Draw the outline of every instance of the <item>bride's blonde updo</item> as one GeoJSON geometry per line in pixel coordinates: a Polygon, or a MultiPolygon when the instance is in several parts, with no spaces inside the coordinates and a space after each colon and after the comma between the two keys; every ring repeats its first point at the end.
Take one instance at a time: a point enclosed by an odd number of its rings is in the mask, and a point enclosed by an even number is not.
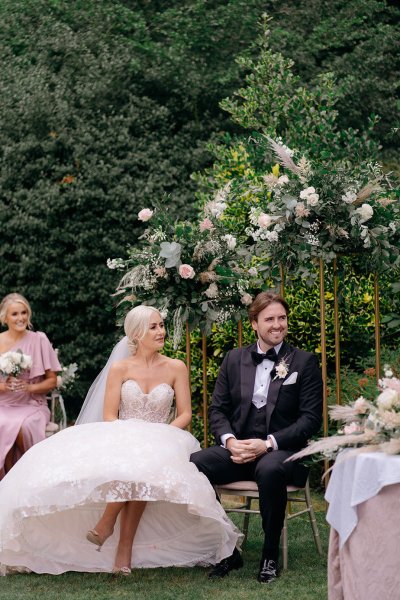
{"type": "Polygon", "coordinates": [[[135,355],[137,351],[138,344],[142,338],[143,339],[149,329],[149,325],[150,317],[155,313],[159,315],[160,314],[158,310],[150,306],[143,305],[139,305],[130,310],[127,314],[124,321],[124,329],[125,333],[128,338],[128,346],[132,354],[135,355]]]}

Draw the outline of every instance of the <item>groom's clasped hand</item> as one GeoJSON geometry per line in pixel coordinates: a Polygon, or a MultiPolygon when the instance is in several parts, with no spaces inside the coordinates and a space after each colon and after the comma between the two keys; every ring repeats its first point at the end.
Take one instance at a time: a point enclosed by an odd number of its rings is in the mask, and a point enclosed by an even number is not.
{"type": "Polygon", "coordinates": [[[256,458],[264,454],[266,450],[265,440],[257,439],[253,439],[239,440],[235,438],[230,438],[227,443],[226,447],[231,452],[231,460],[237,464],[242,464],[256,460],[256,458]]]}

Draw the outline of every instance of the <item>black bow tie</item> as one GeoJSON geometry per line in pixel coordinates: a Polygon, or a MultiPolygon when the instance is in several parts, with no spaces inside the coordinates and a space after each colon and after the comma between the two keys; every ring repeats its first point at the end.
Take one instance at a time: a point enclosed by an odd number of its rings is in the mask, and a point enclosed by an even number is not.
{"type": "Polygon", "coordinates": [[[276,362],[278,359],[278,355],[275,351],[274,348],[270,348],[265,354],[263,353],[259,353],[256,351],[252,351],[251,353],[254,365],[259,365],[265,359],[272,360],[270,361],[276,362]]]}

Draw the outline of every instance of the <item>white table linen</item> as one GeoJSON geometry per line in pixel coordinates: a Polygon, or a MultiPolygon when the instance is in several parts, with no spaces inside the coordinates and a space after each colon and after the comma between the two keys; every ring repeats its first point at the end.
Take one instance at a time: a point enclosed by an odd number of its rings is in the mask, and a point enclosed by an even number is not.
{"type": "Polygon", "coordinates": [[[350,451],[344,451],[339,456],[334,466],[326,492],[325,499],[330,503],[326,518],[330,525],[338,532],[340,541],[339,547],[342,548],[356,526],[358,521],[358,514],[357,507],[362,503],[377,495],[384,486],[400,483],[400,455],[390,456],[383,453],[361,453],[355,454],[350,451]]]}

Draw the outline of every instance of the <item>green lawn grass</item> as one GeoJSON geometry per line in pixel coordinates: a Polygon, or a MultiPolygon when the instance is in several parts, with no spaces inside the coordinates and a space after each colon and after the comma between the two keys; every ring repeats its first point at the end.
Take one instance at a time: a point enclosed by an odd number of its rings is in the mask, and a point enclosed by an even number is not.
{"type": "MultiPolygon", "coordinates": [[[[313,494],[324,554],[321,558],[316,551],[307,515],[294,519],[288,524],[289,569],[283,572],[276,582],[268,586],[262,586],[256,579],[262,544],[262,533],[259,516],[252,516],[250,520],[249,536],[243,555],[245,564],[243,569],[233,572],[221,581],[207,580],[207,569],[199,568],[178,568],[134,570],[131,576],[114,578],[106,574],[84,574],[72,572],[57,576],[28,574],[15,574],[0,578],[0,599],[5,600],[26,600],[30,599],[57,600],[116,600],[132,598],[147,600],[201,600],[205,599],[226,600],[258,600],[265,597],[272,600],[323,600],[327,599],[326,576],[326,559],[328,540],[328,527],[325,520],[325,504],[321,496],[313,494]]],[[[240,525],[241,516],[234,515],[232,519],[240,525]]]]}

